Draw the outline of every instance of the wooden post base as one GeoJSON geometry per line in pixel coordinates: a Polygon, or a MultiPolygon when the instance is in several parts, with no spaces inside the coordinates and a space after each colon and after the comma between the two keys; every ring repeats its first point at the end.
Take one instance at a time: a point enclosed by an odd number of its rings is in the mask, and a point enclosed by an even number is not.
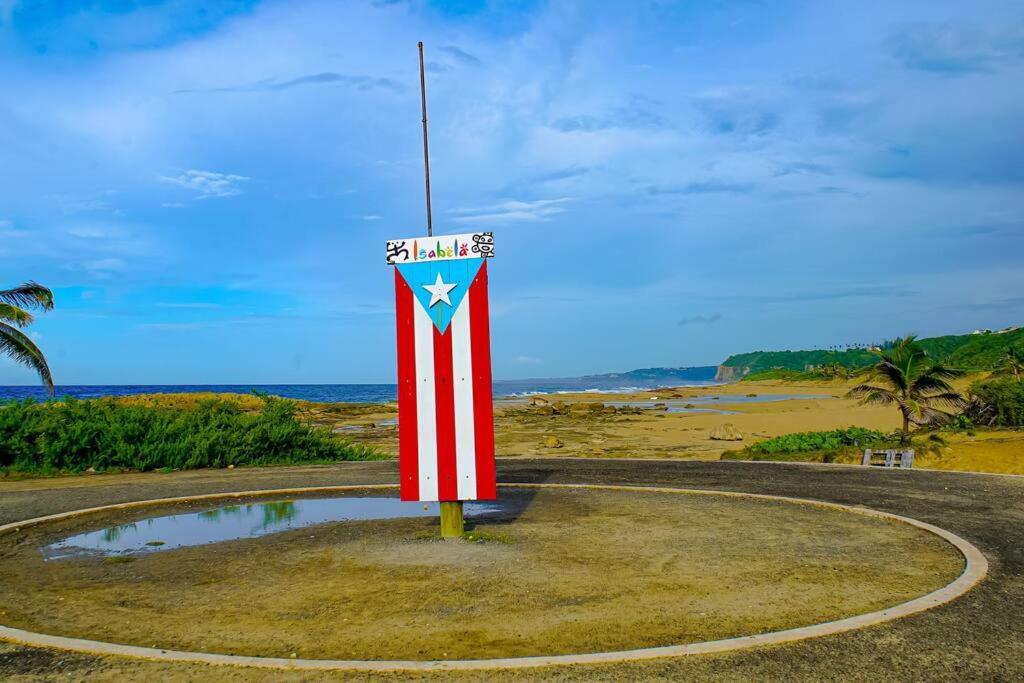
{"type": "Polygon", "coordinates": [[[464,532],[463,501],[440,502],[440,518],[441,536],[446,539],[453,538],[461,538],[464,532]]]}

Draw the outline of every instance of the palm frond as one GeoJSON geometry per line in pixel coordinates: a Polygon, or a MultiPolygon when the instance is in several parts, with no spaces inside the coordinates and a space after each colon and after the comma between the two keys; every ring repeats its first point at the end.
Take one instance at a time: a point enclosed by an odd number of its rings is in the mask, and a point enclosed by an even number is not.
{"type": "Polygon", "coordinates": [[[872,375],[874,379],[881,380],[900,390],[906,389],[906,376],[896,359],[882,357],[884,359],[872,368],[872,375]]]}
{"type": "Polygon", "coordinates": [[[47,311],[53,309],[53,295],[50,289],[33,281],[29,281],[15,288],[6,290],[0,290],[0,302],[23,308],[36,309],[47,311]]]}
{"type": "Polygon", "coordinates": [[[954,391],[925,395],[921,397],[921,401],[929,406],[935,404],[943,405],[954,408],[962,408],[966,406],[968,402],[962,395],[954,391]]]}
{"type": "Polygon", "coordinates": [[[930,374],[943,379],[955,379],[963,376],[967,373],[961,369],[949,367],[936,362],[930,369],[930,374]]]}
{"type": "Polygon", "coordinates": [[[8,322],[22,328],[32,323],[34,319],[32,315],[27,311],[11,304],[0,302],[0,321],[8,322]]]}
{"type": "Polygon", "coordinates": [[[911,386],[911,391],[915,393],[921,393],[933,391],[946,392],[953,392],[954,388],[948,383],[942,379],[931,374],[927,373],[915,379],[911,386]]]}
{"type": "Polygon", "coordinates": [[[897,396],[891,391],[887,389],[867,384],[861,384],[850,389],[847,393],[847,398],[855,398],[860,400],[866,404],[873,404],[886,405],[898,402],[897,396]]]}
{"type": "Polygon", "coordinates": [[[51,372],[45,358],[39,348],[33,343],[31,339],[15,327],[0,321],[0,354],[8,356],[17,362],[36,371],[51,395],[54,393],[54,385],[51,372]]]}
{"type": "Polygon", "coordinates": [[[953,415],[944,411],[929,407],[924,407],[913,421],[917,426],[939,425],[947,423],[952,419],[953,415]]]}

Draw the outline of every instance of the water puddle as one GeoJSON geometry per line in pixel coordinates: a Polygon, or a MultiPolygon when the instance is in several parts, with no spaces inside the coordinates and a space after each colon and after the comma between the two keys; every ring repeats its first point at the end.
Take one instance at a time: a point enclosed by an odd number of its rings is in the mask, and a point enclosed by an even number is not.
{"type": "MultiPolygon", "coordinates": [[[[111,556],[153,552],[247,538],[253,538],[328,522],[361,521],[439,516],[438,503],[402,502],[396,498],[374,497],[338,497],[252,503],[227,506],[206,511],[157,517],[76,535],[42,548],[43,556],[49,560],[92,554],[111,556]]],[[[499,503],[466,503],[463,514],[467,517],[477,517],[503,511],[499,503]]]]}
{"type": "Polygon", "coordinates": [[[635,408],[655,410],[662,410],[669,413],[720,414],[725,415],[737,412],[708,407],[716,403],[727,404],[764,403],[803,399],[812,400],[833,398],[831,395],[764,394],[753,396],[736,395],[702,396],[683,399],[654,399],[643,401],[619,401],[605,402],[606,406],[635,408]]]}

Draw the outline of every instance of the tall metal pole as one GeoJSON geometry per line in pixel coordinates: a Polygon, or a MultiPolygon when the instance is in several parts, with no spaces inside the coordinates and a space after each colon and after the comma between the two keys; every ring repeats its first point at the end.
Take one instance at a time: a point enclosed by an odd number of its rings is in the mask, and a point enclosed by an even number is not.
{"type": "MultiPolygon", "coordinates": [[[[424,59],[423,41],[418,42],[420,77],[424,163],[426,196],[427,228],[428,236],[432,236],[432,221],[429,160],[424,59]]],[[[441,536],[445,539],[457,539],[462,537],[464,530],[463,501],[443,501],[439,503],[441,536]]],[[[440,306],[438,313],[440,320],[440,306]]]]}
{"type": "Polygon", "coordinates": [[[428,236],[432,236],[432,223],[429,158],[425,85],[424,54],[423,41],[418,42],[421,95],[422,120],[424,161],[425,173],[426,199],[427,226],[428,236]]]}

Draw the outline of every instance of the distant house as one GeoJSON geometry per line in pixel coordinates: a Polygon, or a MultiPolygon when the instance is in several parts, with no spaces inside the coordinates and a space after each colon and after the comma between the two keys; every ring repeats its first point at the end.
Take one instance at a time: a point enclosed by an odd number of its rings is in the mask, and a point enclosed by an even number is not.
{"type": "Polygon", "coordinates": [[[978,335],[989,334],[993,333],[991,329],[976,329],[971,333],[974,335],[978,335]]]}
{"type": "Polygon", "coordinates": [[[1018,327],[1020,326],[1011,326],[998,330],[997,334],[998,333],[1001,334],[1015,331],[1021,328],[1018,327]]]}

